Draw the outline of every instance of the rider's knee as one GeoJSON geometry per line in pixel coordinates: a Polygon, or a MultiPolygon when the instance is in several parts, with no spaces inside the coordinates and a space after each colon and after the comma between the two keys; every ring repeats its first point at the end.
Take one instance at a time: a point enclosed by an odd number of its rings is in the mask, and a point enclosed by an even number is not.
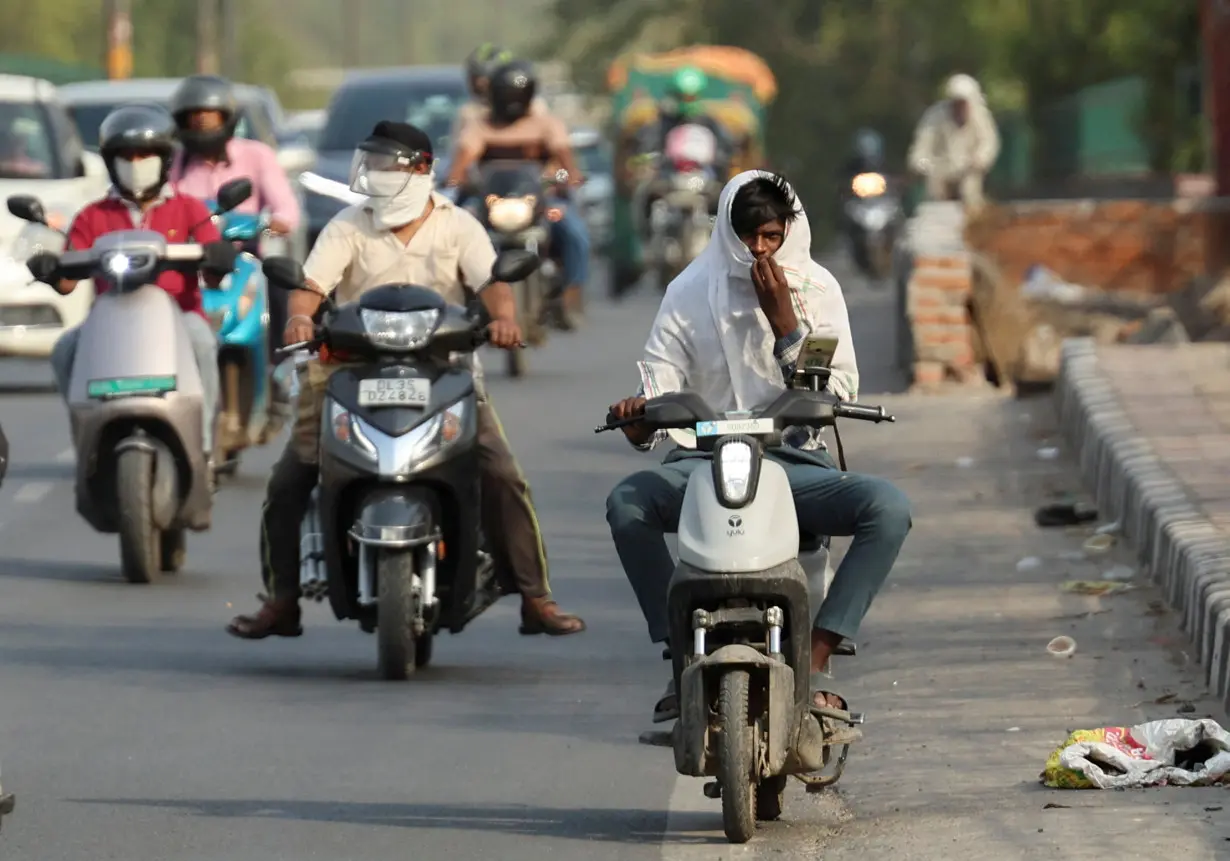
{"type": "Polygon", "coordinates": [[[656,508],[655,499],[658,493],[669,490],[666,481],[652,469],[635,473],[621,480],[609,494],[606,501],[607,519],[614,535],[626,529],[647,525],[656,508]]]}
{"type": "Polygon", "coordinates": [[[868,507],[869,513],[880,530],[903,536],[909,532],[912,527],[911,505],[907,496],[895,485],[887,480],[878,478],[874,480],[872,492],[868,507]]]}

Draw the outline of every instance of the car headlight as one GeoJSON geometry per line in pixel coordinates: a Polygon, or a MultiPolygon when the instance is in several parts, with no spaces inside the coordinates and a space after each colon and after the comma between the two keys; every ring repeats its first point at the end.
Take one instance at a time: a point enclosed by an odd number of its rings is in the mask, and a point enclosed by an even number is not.
{"type": "Polygon", "coordinates": [[[754,458],[751,445],[743,441],[733,440],[720,446],[715,455],[714,465],[715,471],[715,481],[721,502],[729,506],[741,506],[747,503],[752,489],[753,467],[754,458]]]}
{"type": "Polygon", "coordinates": [[[492,195],[486,199],[488,224],[501,233],[515,233],[526,229],[533,225],[537,198],[534,194],[515,198],[504,198],[492,195]]]}
{"type": "Polygon", "coordinates": [[[390,349],[411,350],[421,347],[429,341],[439,320],[439,310],[435,309],[407,312],[361,309],[360,316],[366,334],[374,344],[390,349]]]}

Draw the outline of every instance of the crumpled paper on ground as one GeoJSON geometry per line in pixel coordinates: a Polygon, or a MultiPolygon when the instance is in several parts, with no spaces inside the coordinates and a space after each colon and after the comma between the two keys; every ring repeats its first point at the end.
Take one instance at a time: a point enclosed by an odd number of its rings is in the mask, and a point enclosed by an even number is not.
{"type": "Polygon", "coordinates": [[[1115,789],[1166,785],[1203,786],[1230,780],[1230,735],[1214,720],[1166,719],[1129,727],[1111,727],[1073,732],[1049,757],[1040,778],[1050,788],[1080,789],[1115,789]]]}

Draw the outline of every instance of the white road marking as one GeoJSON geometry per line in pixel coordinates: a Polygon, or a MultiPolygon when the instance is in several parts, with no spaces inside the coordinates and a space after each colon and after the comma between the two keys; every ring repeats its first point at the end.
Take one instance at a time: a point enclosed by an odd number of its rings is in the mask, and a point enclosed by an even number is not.
{"type": "Polygon", "coordinates": [[[75,452],[71,447],[61,452],[54,458],[57,463],[73,463],[76,459],[75,452]]]}
{"type": "Polygon", "coordinates": [[[31,482],[20,485],[14,497],[16,501],[24,503],[36,503],[46,496],[53,486],[49,483],[45,482],[31,482]]]}

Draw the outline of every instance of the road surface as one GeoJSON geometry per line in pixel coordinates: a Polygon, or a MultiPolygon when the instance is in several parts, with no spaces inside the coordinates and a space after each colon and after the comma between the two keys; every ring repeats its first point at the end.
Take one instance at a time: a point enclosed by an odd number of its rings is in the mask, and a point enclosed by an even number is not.
{"type": "MultiPolygon", "coordinates": [[[[232,613],[255,606],[258,509],[275,449],[253,453],[218,497],[213,531],[190,537],[187,570],[154,588],[127,585],[118,578],[116,538],[94,534],[74,514],[66,418],[54,396],[29,389],[0,395],[13,463],[0,497],[0,765],[19,806],[0,835],[4,861],[235,861],[426,859],[798,859],[1085,858],[1214,858],[1230,837],[1219,791],[1162,790],[1145,793],[1053,793],[1035,783],[1047,754],[1069,729],[1174,715],[1175,704],[1136,706],[1170,690],[1206,712],[1172,620],[1149,609],[1149,592],[1097,600],[1061,595],[1060,580],[1093,574],[1053,558],[1080,537],[1039,534],[1029,512],[1052,492],[1074,490],[1067,464],[1035,457],[1053,421],[1047,402],[1015,403],[994,395],[915,399],[901,394],[892,370],[890,300],[851,279],[849,294],[867,401],[889,403],[900,423],[846,432],[851,463],[897,479],[916,502],[915,527],[899,566],[861,633],[860,656],[837,667],[839,689],[869,715],[865,743],[855,751],[839,792],[808,797],[792,782],[786,815],[743,848],[724,845],[717,803],[702,798],[700,781],[676,777],[667,751],[637,745],[666,672],[613,555],[602,511],[605,494],[639,457],[614,436],[591,433],[612,400],[631,391],[633,362],[657,303],[645,292],[616,307],[594,299],[588,328],[532,355],[530,378],[510,384],[492,361],[495,400],[537,495],[559,600],[589,621],[586,634],[557,640],[517,636],[517,602],[508,598],[458,637],[441,636],[432,668],[405,685],[375,678],[375,640],[312,606],[300,640],[241,643],[222,632],[232,613]],[[1058,632],[1076,636],[1080,651],[1065,663],[1046,657],[1044,646],[1058,632]],[[1044,556],[1042,567],[1018,574],[1019,558],[1044,556]]],[[[49,379],[45,367],[0,367],[3,380],[36,385],[49,379]]]]}

